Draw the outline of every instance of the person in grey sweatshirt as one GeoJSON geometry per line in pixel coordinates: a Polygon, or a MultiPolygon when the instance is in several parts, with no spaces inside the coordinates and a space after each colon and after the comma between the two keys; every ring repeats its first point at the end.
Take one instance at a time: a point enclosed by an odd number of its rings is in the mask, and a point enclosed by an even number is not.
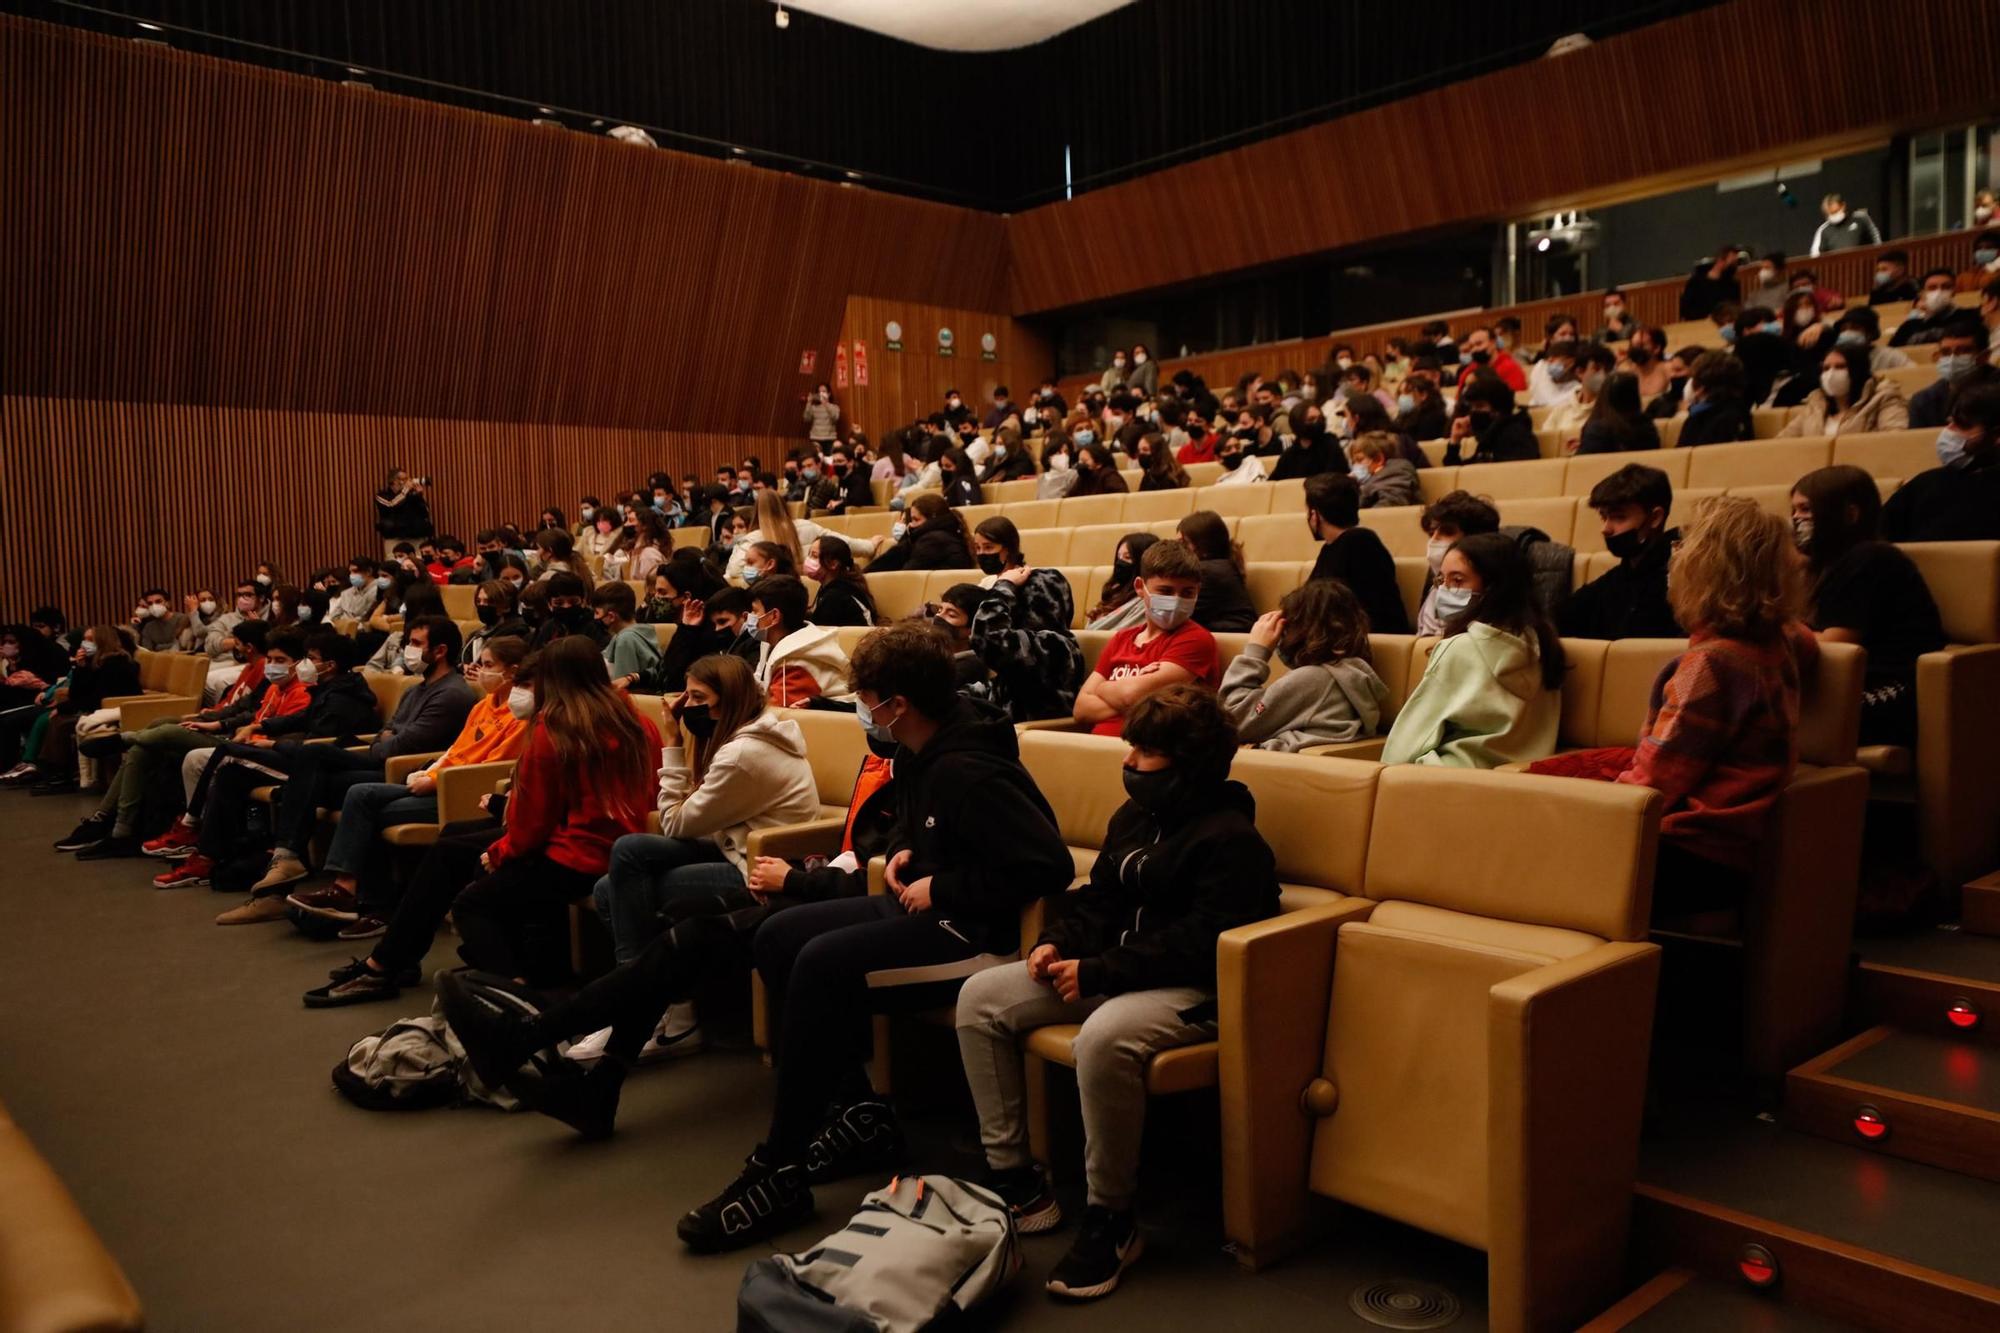
{"type": "Polygon", "coordinates": [[[1279,610],[1262,615],[1249,633],[1250,644],[1228,665],[1219,695],[1244,744],[1275,751],[1296,752],[1308,746],[1355,741],[1381,734],[1389,692],[1369,661],[1367,618],[1353,592],[1341,581],[1328,579],[1309,582],[1286,595],[1279,610]],[[1274,652],[1289,670],[1275,681],[1270,681],[1270,660],[1274,652]]]}
{"type": "Polygon", "coordinates": [[[830,449],[837,440],[841,409],[833,400],[830,389],[826,384],[819,384],[812,395],[807,398],[804,408],[803,419],[808,428],[808,438],[820,444],[823,452],[830,449]]]}

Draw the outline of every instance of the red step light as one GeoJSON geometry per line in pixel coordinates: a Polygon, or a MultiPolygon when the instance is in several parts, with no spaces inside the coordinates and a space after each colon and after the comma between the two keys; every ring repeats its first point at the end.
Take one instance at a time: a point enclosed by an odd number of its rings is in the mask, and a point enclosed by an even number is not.
{"type": "Polygon", "coordinates": [[[1869,1105],[1862,1105],[1855,1110],[1852,1124],[1857,1134],[1865,1140],[1878,1141],[1886,1137],[1889,1132],[1889,1125],[1877,1108],[1869,1105]]]}
{"type": "Polygon", "coordinates": [[[1744,1245],[1739,1252],[1738,1261],[1739,1272],[1753,1288],[1764,1289],[1775,1285],[1779,1277],[1779,1265],[1774,1255],[1762,1245],[1752,1243],[1744,1245]]]}
{"type": "Polygon", "coordinates": [[[1948,1022],[1953,1026],[1962,1030],[1970,1030],[1976,1028],[1981,1020],[1980,1010],[1966,997],[1956,997],[1947,1008],[1945,1015],[1948,1022]]]}

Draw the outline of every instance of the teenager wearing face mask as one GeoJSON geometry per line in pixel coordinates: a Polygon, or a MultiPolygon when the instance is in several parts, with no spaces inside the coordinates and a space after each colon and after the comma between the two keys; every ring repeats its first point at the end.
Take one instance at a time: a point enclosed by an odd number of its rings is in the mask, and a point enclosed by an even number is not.
{"type": "Polygon", "coordinates": [[[891,544],[878,550],[869,567],[871,571],[930,569],[969,569],[975,566],[964,521],[938,494],[924,494],[913,501],[904,518],[891,528],[891,544]]]}
{"type": "Polygon", "coordinates": [[[1191,412],[1186,415],[1183,429],[1187,437],[1186,442],[1180,445],[1175,454],[1176,459],[1184,468],[1189,465],[1215,461],[1217,436],[1199,414],[1191,412]]]}
{"type": "Polygon", "coordinates": [[[2000,385],[1988,383],[1968,388],[1954,400],[1947,425],[1938,434],[1937,453],[1941,466],[1912,475],[1890,498],[1882,515],[1882,537],[1893,542],[2000,540],[2000,385]]]}
{"type": "Polygon", "coordinates": [[[1444,633],[1444,622],[1450,617],[1439,605],[1443,557],[1453,544],[1465,536],[1499,531],[1498,511],[1489,503],[1461,489],[1441,497],[1426,508],[1420,518],[1420,525],[1427,537],[1427,580],[1424,598],[1420,604],[1416,630],[1419,635],[1434,637],[1444,633]]]}
{"type": "Polygon", "coordinates": [[[1778,434],[1783,438],[1814,437],[1906,429],[1909,423],[1908,404],[1897,381],[1872,375],[1866,347],[1836,346],[1820,359],[1819,384],[1778,434]]]}
{"type": "Polygon", "coordinates": [[[849,447],[836,445],[828,454],[826,460],[826,474],[808,497],[808,513],[840,516],[856,510],[872,507],[876,504],[868,468],[857,462],[849,447]]]}
{"type": "Polygon", "coordinates": [[[837,629],[812,624],[807,620],[807,595],[803,583],[793,576],[776,575],[759,581],[748,590],[750,614],[745,624],[745,633],[762,644],[755,667],[756,680],[774,706],[803,708],[816,698],[845,699],[847,659],[838,642],[837,629]]]}
{"type": "Polygon", "coordinates": [[[588,603],[590,588],[579,576],[569,573],[557,573],[537,581],[535,586],[546,591],[546,618],[537,628],[531,643],[535,648],[543,648],[565,637],[578,636],[586,638],[600,651],[608,639],[608,635],[592,613],[588,603]]]}
{"type": "Polygon", "coordinates": [[[1638,380],[1641,402],[1650,402],[1668,390],[1672,372],[1667,363],[1667,344],[1665,331],[1653,326],[1638,325],[1634,327],[1633,335],[1617,368],[1621,372],[1633,374],[1638,380]]]}
{"type": "Polygon", "coordinates": [[[1078,694],[1072,715],[1098,735],[1120,736],[1125,715],[1139,699],[1178,682],[1198,681],[1214,689],[1220,677],[1214,634],[1192,620],[1201,593],[1203,565],[1194,552],[1180,541],[1166,540],[1149,547],[1142,557],[1134,591],[1146,606],[1144,623],[1114,633],[1078,694]]]}
{"type": "Polygon", "coordinates": [[[1423,676],[1394,720],[1382,753],[1383,764],[1410,763],[1485,769],[1547,757],[1556,747],[1565,659],[1554,629],[1540,608],[1530,564],[1513,538],[1496,532],[1460,538],[1443,557],[1435,607],[1444,619],[1444,639],[1433,647],[1423,676]]]}
{"type": "Polygon", "coordinates": [[[984,503],[984,497],[975,473],[975,466],[964,448],[951,448],[939,458],[940,484],[945,502],[953,508],[984,503]]]}
{"type": "Polygon", "coordinates": [[[465,639],[463,655],[463,670],[468,680],[474,683],[481,651],[487,642],[500,637],[518,637],[525,640],[532,631],[518,611],[518,594],[510,583],[497,579],[489,579],[474,588],[475,614],[481,626],[465,639]]]}
{"type": "Polygon", "coordinates": [[[528,650],[525,639],[509,636],[491,639],[478,652],[473,683],[480,693],[457,736],[442,755],[396,782],[357,780],[347,788],[339,806],[340,817],[322,870],[334,876],[332,884],[312,890],[294,881],[285,902],[292,921],[307,933],[357,939],[380,933],[399,896],[388,866],[389,847],[380,840],[381,830],[403,824],[436,822],[438,774],[461,765],[506,761],[517,757],[525,737],[526,722],[510,706],[510,697],[528,650]]]}
{"type": "Polygon", "coordinates": [[[1290,426],[1289,445],[1268,470],[1272,481],[1309,477],[1339,467],[1344,439],[1352,437],[1352,425],[1347,399],[1343,397],[1335,404],[1331,424],[1318,404],[1302,401],[1289,409],[1290,426]]]}
{"type": "Polygon", "coordinates": [[[406,656],[404,627],[430,617],[443,617],[446,613],[441,592],[433,585],[423,582],[409,584],[403,591],[391,628],[376,650],[367,657],[363,665],[369,670],[390,674],[422,674],[406,656]]]}
{"type": "Polygon", "coordinates": [[[1638,326],[1621,291],[1613,287],[1605,292],[1602,303],[1603,321],[1596,335],[1596,341],[1603,343],[1628,341],[1634,334],[1638,326]]]}
{"type": "Polygon", "coordinates": [[[332,612],[335,621],[358,625],[367,622],[381,598],[385,586],[378,581],[380,574],[378,564],[372,557],[357,556],[349,561],[345,587],[334,598],[332,612]]]}
{"type": "Polygon", "coordinates": [[[596,510],[592,519],[583,524],[583,531],[574,536],[575,550],[587,558],[595,557],[602,561],[610,553],[617,541],[622,524],[614,513],[603,510],[596,510]]]}
{"type": "Polygon", "coordinates": [[[851,548],[845,538],[827,532],[810,545],[802,574],[819,585],[808,618],[813,625],[839,627],[873,627],[877,618],[876,607],[864,574],[856,567],[851,548]]]}
{"type": "Polygon", "coordinates": [[[618,837],[644,829],[649,814],[661,739],[657,729],[610,682],[600,652],[574,635],[543,650],[535,660],[532,718],[504,807],[504,831],[481,853],[472,882],[418,875],[371,953],[303,997],[307,1007],[333,1007],[395,997],[419,967],[448,911],[454,918],[463,958],[477,968],[540,982],[568,977],[568,909],[589,895],[618,837]]]}
{"type": "Polygon", "coordinates": [[[1147,1100],[1144,1071],[1151,1055],[1215,1036],[1216,939],[1223,931],[1268,917],[1279,909],[1274,855],[1255,827],[1255,802],[1245,786],[1227,779],[1239,735],[1210,692],[1184,683],[1137,702],[1124,735],[1126,802],[1113,813],[1086,885],[1059,898],[1026,960],[989,969],[967,979],[958,996],[956,1030],[980,1125],[989,1182],[1009,1205],[1021,1233],[1045,1232],[1061,1224],[1062,1211],[1045,1171],[1030,1156],[1022,1038],[1039,1026],[1078,1022],[1076,1073],[1084,1117],[1087,1198],[1077,1238],[1046,1280],[1049,1293],[1074,1300],[1108,1296],[1144,1248],[1134,1213],[1147,1100]]]}
{"type": "Polygon", "coordinates": [[[1729,352],[1711,351],[1702,353],[1692,364],[1685,397],[1686,411],[1679,442],[1681,447],[1754,439],[1754,427],[1743,363],[1729,352]]]}
{"type": "Polygon", "coordinates": [[[1019,431],[1009,427],[996,431],[986,462],[976,473],[981,486],[1030,478],[1036,475],[1035,462],[1019,431]]]}
{"type": "Polygon", "coordinates": [[[1140,562],[1146,550],[1160,539],[1150,532],[1136,532],[1121,538],[1114,548],[1110,574],[1100,591],[1097,599],[1086,612],[1086,628],[1094,631],[1123,629],[1142,624],[1147,606],[1144,597],[1136,591],[1140,562]]]}
{"type": "Polygon", "coordinates": [[[1986,338],[1985,328],[1972,312],[1962,312],[1938,341],[1935,365],[1938,379],[1909,397],[1910,428],[1938,429],[1947,423],[1951,406],[1959,394],[1982,385],[2000,382],[2000,368],[1988,362],[1983,354],[1986,338]]]}
{"type": "Polygon", "coordinates": [[[154,587],[143,591],[130,621],[140,648],[158,652],[175,651],[186,622],[185,617],[173,614],[168,593],[164,588],[154,587]]]}
{"type": "Polygon", "coordinates": [[[1320,547],[1309,580],[1337,580],[1351,589],[1366,614],[1371,631],[1379,633],[1408,633],[1408,618],[1397,582],[1394,559],[1376,533],[1360,524],[1360,489],[1351,476],[1330,472],[1308,480],[1305,488],[1306,524],[1320,547]]]}
{"type": "Polygon", "coordinates": [[[659,672],[662,654],[657,635],[651,626],[637,623],[637,597],[629,583],[616,582],[601,585],[592,592],[591,605],[594,615],[608,636],[603,652],[614,687],[637,693],[653,694],[661,691],[659,672]]]}
{"type": "MultiPolygon", "coordinates": [[[[279,747],[291,775],[273,809],[274,851],[268,870],[252,889],[255,894],[270,894],[307,876],[306,856],[320,811],[340,809],[347,789],[360,784],[381,782],[390,759],[441,750],[463,731],[466,719],[483,696],[482,689],[467,682],[454,666],[461,646],[456,624],[440,615],[409,621],[405,652],[408,672],[421,677],[420,683],[405,690],[391,716],[362,751],[323,746],[279,747]]],[[[285,914],[282,908],[258,902],[252,915],[260,920],[285,914]]],[[[373,726],[375,713],[370,692],[369,725],[373,726]]],[[[351,683],[367,684],[355,675],[351,683]]]]}
{"type": "Polygon", "coordinates": [[[1103,373],[1099,381],[1098,387],[1107,393],[1121,388],[1128,382],[1129,366],[1127,353],[1122,349],[1114,351],[1111,364],[1103,373]]]}
{"type": "Polygon", "coordinates": [[[1043,470],[1037,478],[1036,499],[1061,499],[1072,493],[1079,479],[1074,465],[1078,444],[1068,431],[1059,429],[1049,432],[1042,442],[1040,459],[1043,470]]]}
{"type": "Polygon", "coordinates": [[[1960,315],[1955,299],[1958,278],[1954,269],[1940,266],[1926,271],[1921,281],[1921,289],[1907,315],[1891,336],[1889,344],[1893,347],[1938,342],[1947,327],[1960,315]]]}
{"type": "Polygon", "coordinates": [[[1665,472],[1640,464],[1629,464],[1596,483],[1586,503],[1598,516],[1606,547],[1620,562],[1597,579],[1576,590],[1563,605],[1558,624],[1564,637],[1602,639],[1683,637],[1667,598],[1667,569],[1677,532],[1668,526],[1672,503],[1672,485],[1665,472]]]}
{"type": "MultiPolygon", "coordinates": [[[[806,904],[866,894],[870,859],[887,853],[896,827],[895,791],[890,760],[896,746],[871,740],[851,793],[838,855],[819,868],[762,855],[745,867],[748,893],[739,899],[724,892],[677,895],[673,911],[638,955],[569,997],[549,997],[534,1020],[526,1020],[511,1006],[503,1010],[457,973],[439,977],[438,987],[444,1011],[482,1079],[514,1091],[529,1108],[565,1123],[589,1140],[612,1133],[623,1082],[635,1064],[698,1050],[701,1035],[693,1025],[692,998],[747,976],[753,964],[752,941],[758,928],[773,914],[806,904]]],[[[720,863],[711,861],[690,868],[712,875],[720,863]]],[[[709,749],[721,760],[720,745],[711,740],[709,749]]]]}
{"type": "Polygon", "coordinates": [[[1019,721],[1070,717],[1085,670],[1084,656],[1071,629],[1075,607],[1068,579],[1056,568],[1033,568],[1022,552],[1020,534],[1012,520],[995,516],[982,522],[972,536],[974,556],[982,573],[979,588],[985,592],[966,614],[966,649],[979,659],[987,678],[986,698],[1019,721]]]}
{"type": "Polygon", "coordinates": [[[8,785],[29,787],[37,795],[65,795],[76,791],[76,734],[79,721],[102,708],[103,699],[140,693],[135,641],[116,626],[101,622],[84,631],[60,683],[52,682],[38,696],[41,708],[26,707],[1,720],[0,753],[20,753],[25,764],[9,778],[8,785]]]}
{"type": "Polygon", "coordinates": [[[212,662],[204,688],[204,704],[213,704],[240,674],[240,666],[228,657],[223,646],[228,630],[247,619],[263,620],[268,618],[268,595],[253,579],[244,579],[235,584],[230,609],[207,619],[207,652],[212,662]]]}
{"type": "Polygon", "coordinates": [[[1314,579],[1286,594],[1279,609],[1261,616],[1250,632],[1250,641],[1225,671],[1220,696],[1223,707],[1239,728],[1242,744],[1292,753],[1311,745],[1348,742],[1379,735],[1389,702],[1387,688],[1371,666],[1369,644],[1370,621],[1351,588],[1340,579],[1314,579]],[[1274,682],[1270,681],[1270,659],[1275,655],[1288,671],[1274,682]]]}
{"type": "Polygon", "coordinates": [[[55,850],[77,852],[82,860],[140,855],[140,824],[149,802],[175,800],[170,789],[178,784],[181,761],[192,751],[210,748],[253,721],[268,685],[263,668],[263,650],[270,627],[267,622],[246,621],[231,632],[232,654],[245,665],[243,673],[212,709],[165,718],[126,738],[121,760],[98,807],[55,850]]]}
{"type": "Polygon", "coordinates": [[[1495,376],[1481,375],[1474,377],[1460,390],[1458,404],[1462,414],[1452,421],[1444,461],[1444,466],[1539,459],[1540,447],[1529,415],[1515,404],[1515,390],[1495,376]]]}
{"type": "Polygon", "coordinates": [[[1415,441],[1443,439],[1449,431],[1449,414],[1435,380],[1424,374],[1412,374],[1402,382],[1397,402],[1398,411],[1393,424],[1394,431],[1415,441]]]}
{"type": "Polygon", "coordinates": [[[1547,408],[1574,400],[1578,392],[1577,363],[1580,348],[1573,339],[1546,343],[1542,357],[1534,364],[1529,377],[1530,407],[1547,408]]]}
{"type": "Polygon", "coordinates": [[[1262,458],[1257,455],[1259,428],[1244,421],[1247,413],[1239,417],[1237,425],[1225,434],[1219,435],[1215,444],[1215,459],[1223,466],[1223,474],[1215,484],[1232,486],[1260,483],[1269,480],[1269,472],[1262,458]]]}
{"type": "Polygon", "coordinates": [[[1640,388],[1636,376],[1620,370],[1607,379],[1579,433],[1575,453],[1579,455],[1616,452],[1653,451],[1660,448],[1658,429],[1641,409],[1640,388]]]}
{"type": "Polygon", "coordinates": [[[1359,488],[1360,508],[1397,507],[1420,503],[1420,485],[1417,471],[1412,464],[1397,455],[1398,442],[1395,436],[1383,431],[1370,431],[1349,443],[1346,450],[1348,473],[1359,488]]]}

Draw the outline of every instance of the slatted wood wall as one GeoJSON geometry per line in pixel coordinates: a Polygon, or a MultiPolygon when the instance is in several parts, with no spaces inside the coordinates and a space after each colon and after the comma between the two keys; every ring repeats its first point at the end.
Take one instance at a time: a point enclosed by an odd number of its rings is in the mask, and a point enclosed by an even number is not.
{"type": "Polygon", "coordinates": [[[1014,311],[1021,314],[1047,311],[1468,221],[1502,219],[1595,202],[1594,196],[1718,161],[1861,132],[1920,128],[1992,112],[1997,94],[1992,52],[2000,49],[2000,5],[1983,0],[1741,0],[1602,41],[1582,51],[1511,68],[1011,216],[1014,311]]]}
{"type": "Polygon", "coordinates": [[[856,343],[864,345],[870,382],[865,388],[856,383],[850,359],[848,388],[835,394],[847,407],[849,419],[862,425],[878,440],[883,431],[941,409],[947,389],[957,388],[967,402],[983,413],[996,387],[1007,385],[1019,403],[1025,403],[1054,365],[1048,339],[1028,326],[1003,315],[878,297],[850,296],[840,334],[851,360],[856,343]],[[886,329],[891,320],[902,326],[902,350],[889,351],[886,329]],[[954,337],[952,356],[940,355],[939,330],[949,328],[954,337]],[[990,333],[996,342],[992,361],[984,359],[981,336],[990,333]]]}
{"type": "Polygon", "coordinates": [[[576,133],[0,15],[0,328],[8,341],[0,391],[42,396],[766,434],[791,432],[801,351],[830,358],[848,293],[862,291],[988,310],[1004,309],[1005,222],[996,216],[576,133]]]}
{"type": "Polygon", "coordinates": [[[579,498],[639,484],[654,469],[703,475],[748,453],[774,458],[787,441],[763,437],[596,427],[9,396],[0,399],[0,513],[5,515],[7,552],[0,618],[21,616],[41,601],[61,605],[72,619],[126,615],[140,588],[156,580],[181,594],[247,577],[259,560],[273,560],[296,582],[318,565],[381,549],[373,528],[372,495],[393,463],[432,478],[431,509],[439,530],[465,538],[504,518],[530,531],[541,508],[556,505],[573,520],[579,498]]]}

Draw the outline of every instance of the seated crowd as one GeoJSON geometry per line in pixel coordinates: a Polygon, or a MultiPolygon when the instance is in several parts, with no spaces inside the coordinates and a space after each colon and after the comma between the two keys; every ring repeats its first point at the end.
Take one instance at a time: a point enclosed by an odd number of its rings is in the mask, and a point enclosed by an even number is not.
{"type": "MultiPolygon", "coordinates": [[[[1416,504],[1421,440],[1448,439],[1447,465],[1540,456],[1517,393],[1573,419],[1579,452],[1657,448],[1661,400],[1726,440],[1748,436],[1747,406],[1795,392],[1814,433],[1902,425],[1911,409],[1875,376],[1867,319],[1783,354],[1773,379],[1751,354],[1771,312],[1752,307],[1725,351],[1682,357],[1607,302],[1604,342],[1563,320],[1531,361],[1514,330],[1334,355],[1315,375],[1250,379],[1219,399],[1134,349],[1074,408],[1048,383],[1019,409],[1002,388],[981,417],[958,396],[872,450],[823,387],[806,409],[808,436],[775,473],[758,461],[640,487],[475,538],[412,537],[293,582],[267,564],[219,597],[146,588],[129,622],[72,627],[50,606],[0,630],[0,784],[56,795],[90,784],[99,804],[56,849],[93,860],[144,856],[168,862],[153,884],[237,890],[219,925],[289,920],[310,935],[371,943],[302,996],[314,1008],[388,1000],[413,987],[448,916],[467,967],[433,979],[476,1077],[592,1138],[608,1135],[635,1066],[701,1049],[699,1006],[715,986],[762,982],[776,1057],[769,1121],[736,1178],[680,1218],[679,1238],[695,1251],[739,1248],[809,1217],[814,1184],[899,1167],[911,1156],[893,1106],[866,1077],[875,1012],[951,1005],[990,1183],[1028,1233],[1060,1226],[1063,1206],[1029,1148],[1022,1036],[1048,1024],[1080,1024],[1075,1053],[1087,1146],[1077,1240],[1046,1281],[1059,1297],[1106,1296],[1144,1248],[1135,1215],[1148,1057],[1215,1036],[1216,937],[1279,911],[1277,870],[1248,788],[1229,777],[1236,752],[1372,745],[1382,763],[1541,771],[1650,787],[1665,795],[1656,912],[1742,902],[1765,815],[1797,769],[1800,700],[1824,641],[1868,649],[1863,741],[1914,744],[1916,659],[1945,643],[1936,603],[1898,541],[2000,537],[2000,390],[1975,365],[1941,370],[1939,462],[1883,502],[1872,476],[1836,465],[1796,479],[1789,523],[1741,496],[1706,497],[1677,519],[1668,475],[1635,459],[1589,493],[1615,567],[1571,592],[1572,552],[1461,489],[1422,508],[1427,560],[1414,621],[1366,507],[1416,504]],[[1034,561],[1014,520],[962,515],[994,483],[1032,480],[1047,497],[1186,487],[1189,463],[1221,462],[1225,486],[1298,476],[1317,560],[1276,606],[1254,604],[1244,551],[1221,514],[1196,508],[1168,535],[1126,534],[1081,621],[1109,638],[1087,659],[1069,577],[1034,561]],[[1628,748],[1558,755],[1566,638],[1683,637],[1628,748]],[[1021,759],[1018,724],[1064,725],[1123,743],[1122,794],[1081,887],[1056,815],[1021,759]],[[753,855],[753,835],[819,819],[822,803],[800,722],[780,709],[851,712],[866,741],[832,859],[753,855]],[[116,700],[138,694],[140,651],[199,658],[202,706],[126,731],[116,700]],[[898,569],[966,572],[913,616],[883,624],[869,576],[898,569]],[[1370,638],[1413,632],[1437,639],[1398,708],[1370,638]],[[581,904],[604,926],[609,965],[580,976],[570,912],[581,904]],[[823,524],[875,505],[880,480],[898,513],[880,543],[823,524]],[[476,817],[443,797],[479,765],[510,764],[505,792],[487,775],[476,817]],[[477,625],[448,617],[440,586],[471,585],[477,625]],[[500,1000],[496,978],[544,992],[534,1014],[500,1000]],[[435,826],[399,865],[390,832],[435,826]],[[1039,936],[1022,937],[1023,910],[1047,906],[1039,936]],[[915,985],[871,986],[888,969],[918,972],[915,985]]],[[[1953,315],[1936,323],[1940,346],[1985,344],[1953,315]]]]}

